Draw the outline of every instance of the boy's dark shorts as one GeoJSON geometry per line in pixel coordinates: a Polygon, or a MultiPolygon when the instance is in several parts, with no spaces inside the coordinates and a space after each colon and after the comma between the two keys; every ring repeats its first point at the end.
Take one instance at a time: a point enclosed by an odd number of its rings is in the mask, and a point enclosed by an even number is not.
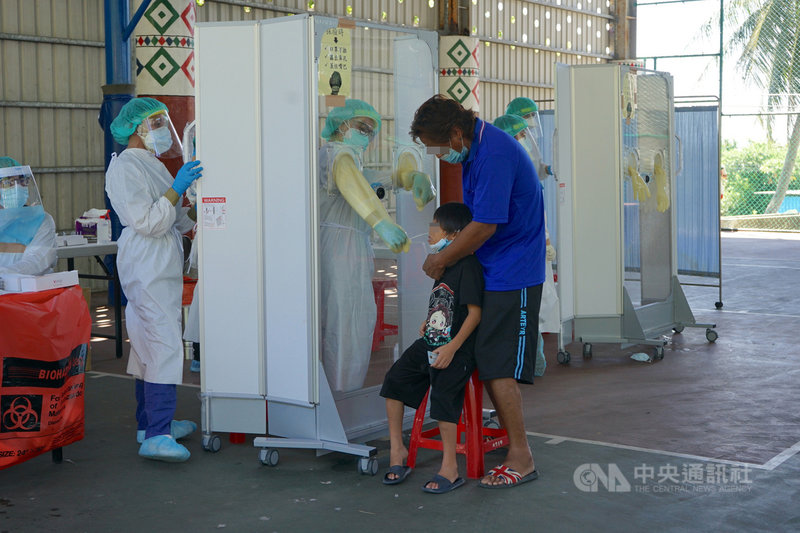
{"type": "Polygon", "coordinates": [[[422,337],[409,347],[387,372],[380,394],[383,397],[399,401],[416,410],[421,403],[429,386],[431,387],[430,402],[430,416],[438,421],[457,423],[462,411],[465,387],[474,369],[474,360],[470,353],[464,350],[458,350],[447,368],[439,370],[430,367],[427,354],[428,350],[434,351],[422,337]]]}
{"type": "Polygon", "coordinates": [[[502,378],[514,378],[520,383],[533,384],[536,348],[538,336],[538,317],[542,291],[542,284],[514,291],[484,291],[481,319],[476,332],[475,357],[480,379],[484,381],[502,378]]]}

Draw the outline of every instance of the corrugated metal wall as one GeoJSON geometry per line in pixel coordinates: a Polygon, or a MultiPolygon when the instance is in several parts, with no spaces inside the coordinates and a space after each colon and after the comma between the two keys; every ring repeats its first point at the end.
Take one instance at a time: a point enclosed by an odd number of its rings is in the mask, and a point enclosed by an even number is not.
{"type": "Polygon", "coordinates": [[[218,21],[257,20],[300,13],[308,13],[338,16],[348,16],[356,19],[395,25],[402,25],[427,29],[437,29],[440,0],[264,0],[248,1],[232,0],[206,0],[197,10],[197,22],[218,21]]]}
{"type": "Polygon", "coordinates": [[[491,120],[502,114],[509,101],[518,96],[526,96],[540,103],[540,109],[553,109],[554,65],[557,62],[573,65],[603,62],[611,59],[613,53],[609,31],[613,28],[614,18],[609,12],[611,3],[606,0],[565,0],[543,1],[517,0],[504,1],[470,0],[471,34],[479,37],[483,43],[481,50],[481,115],[491,120]]]}
{"type": "MultiPolygon", "coordinates": [[[[33,168],[46,210],[52,215],[59,230],[74,228],[74,219],[86,209],[103,206],[103,137],[97,119],[102,98],[101,86],[104,81],[103,0],[0,0],[0,149],[0,155],[9,155],[33,168]]],[[[75,261],[78,268],[99,274],[99,268],[86,259],[75,261]]]]}

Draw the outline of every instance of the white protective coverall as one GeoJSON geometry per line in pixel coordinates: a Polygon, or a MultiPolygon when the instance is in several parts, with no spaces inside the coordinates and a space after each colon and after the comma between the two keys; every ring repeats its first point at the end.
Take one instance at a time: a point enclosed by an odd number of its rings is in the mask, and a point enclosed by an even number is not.
{"type": "Polygon", "coordinates": [[[129,147],[118,156],[112,156],[106,176],[106,190],[124,228],[118,242],[117,265],[122,288],[128,299],[126,310],[126,323],[131,345],[128,373],[147,382],[165,384],[178,384],[182,383],[183,353],[181,318],[183,248],[181,235],[192,228],[194,223],[186,214],[188,207],[174,206],[163,194],[172,186],[173,178],[164,165],[148,150],[129,147]]]}
{"type": "Polygon", "coordinates": [[[360,171],[362,167],[361,157],[352,147],[339,142],[328,142],[321,147],[319,156],[321,188],[320,193],[321,328],[322,332],[322,358],[325,372],[333,390],[342,391],[357,390],[363,386],[370,359],[373,333],[377,316],[377,310],[372,285],[372,278],[374,271],[374,253],[370,240],[372,229],[348,203],[338,190],[332,176],[333,165],[336,157],[345,154],[351,155],[360,171]]]}
{"type": "MultiPolygon", "coordinates": [[[[545,260],[545,280],[542,287],[542,292],[539,315],[539,332],[560,333],[561,329],[560,313],[558,296],[554,280],[552,265],[551,261],[545,260]]],[[[546,237],[549,241],[549,233],[546,228],[546,237]]]]}
{"type": "MultiPolygon", "coordinates": [[[[194,292],[192,292],[192,302],[189,306],[189,312],[186,318],[186,323],[183,328],[183,339],[192,342],[200,342],[200,297],[198,293],[200,289],[200,282],[194,284],[194,292]]],[[[191,260],[193,265],[197,263],[197,236],[192,243],[191,260]]]]}
{"type": "Polygon", "coordinates": [[[51,273],[57,260],[55,233],[55,224],[51,215],[45,213],[44,218],[30,243],[25,246],[25,251],[20,253],[8,252],[0,252],[0,274],[10,273],[32,275],[41,275],[51,273]]]}

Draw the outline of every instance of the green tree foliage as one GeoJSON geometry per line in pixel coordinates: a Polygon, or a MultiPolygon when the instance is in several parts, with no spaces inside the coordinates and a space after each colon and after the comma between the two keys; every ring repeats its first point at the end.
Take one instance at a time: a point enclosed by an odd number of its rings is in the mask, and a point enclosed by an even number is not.
{"type": "MultiPolygon", "coordinates": [[[[730,48],[743,47],[737,64],[746,80],[752,80],[768,94],[767,111],[783,109],[793,112],[797,110],[800,93],[800,2],[796,0],[729,0],[725,6],[725,15],[729,28],[733,29],[729,43],[730,48]]],[[[784,159],[778,180],[774,187],[776,193],[765,209],[768,213],[776,213],[794,176],[794,167],[800,143],[800,123],[793,115],[789,115],[789,127],[790,131],[788,149],[784,151],[784,159]]],[[[771,128],[771,115],[766,115],[767,125],[771,128]]]]}
{"type": "MultiPolygon", "coordinates": [[[[727,179],[723,186],[723,194],[721,212],[722,216],[764,214],[773,194],[756,194],[761,191],[774,192],[780,180],[788,148],[772,143],[750,143],[746,146],[739,148],[735,142],[725,140],[722,150],[722,163],[727,173],[727,179]]],[[[800,190],[800,172],[796,168],[788,188],[800,190]]]]}

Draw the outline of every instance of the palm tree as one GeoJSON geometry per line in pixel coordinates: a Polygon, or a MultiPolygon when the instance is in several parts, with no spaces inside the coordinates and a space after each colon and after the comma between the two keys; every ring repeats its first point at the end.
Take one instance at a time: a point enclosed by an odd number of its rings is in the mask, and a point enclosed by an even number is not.
{"type": "MultiPolygon", "coordinates": [[[[726,48],[742,49],[737,65],[743,73],[745,78],[768,92],[767,111],[786,109],[790,113],[797,112],[800,101],[800,2],[796,0],[733,0],[726,3],[724,13],[727,29],[732,31],[726,48]]],[[[765,211],[767,213],[776,213],[782,203],[791,180],[800,141],[800,123],[796,115],[788,114],[788,126],[791,131],[787,148],[787,152],[775,192],[765,211]]],[[[770,134],[774,115],[766,115],[767,128],[770,134]]]]}

